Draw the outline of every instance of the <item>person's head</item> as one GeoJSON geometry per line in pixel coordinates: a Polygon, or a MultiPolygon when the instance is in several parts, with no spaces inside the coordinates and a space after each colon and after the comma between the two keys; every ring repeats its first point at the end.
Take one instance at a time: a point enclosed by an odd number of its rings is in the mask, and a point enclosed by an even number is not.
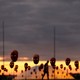
{"type": "Polygon", "coordinates": [[[49,63],[49,60],[47,60],[47,63],[49,63]]]}

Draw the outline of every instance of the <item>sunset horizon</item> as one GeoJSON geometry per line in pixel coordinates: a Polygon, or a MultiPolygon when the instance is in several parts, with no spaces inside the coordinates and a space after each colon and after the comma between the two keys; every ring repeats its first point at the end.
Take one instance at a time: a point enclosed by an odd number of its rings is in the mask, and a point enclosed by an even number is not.
{"type": "MultiPolygon", "coordinates": [[[[28,63],[28,66],[30,66],[31,67],[31,71],[32,71],[32,69],[34,69],[35,66],[35,69],[36,69],[36,66],[40,66],[40,64],[45,64],[46,63],[46,61],[39,61],[39,63],[37,65],[36,64],[35,65],[33,61],[18,61],[14,63],[14,67],[13,68],[10,68],[10,61],[4,61],[4,67],[7,69],[8,69],[8,72],[5,72],[5,71],[4,72],[3,71],[0,72],[0,76],[3,72],[5,75],[17,75],[18,77],[15,77],[15,79],[20,79],[20,78],[23,79],[25,77],[24,75],[26,74],[23,74],[21,75],[21,71],[23,71],[23,73],[25,73],[25,68],[24,68],[24,65],[25,63],[28,63]],[[15,65],[18,65],[18,72],[14,71],[15,65]],[[23,78],[22,75],[24,76],[23,78]],[[19,77],[19,76],[21,76],[19,77]]],[[[70,64],[72,66],[72,70],[69,70],[68,66],[66,64],[65,61],[56,61],[55,65],[56,65],[56,68],[58,66],[59,70],[63,71],[66,75],[67,71],[66,70],[68,70],[68,73],[73,73],[74,74],[74,73],[79,73],[80,72],[80,69],[79,69],[77,71],[75,70],[76,67],[75,68],[74,61],[71,61],[70,64]],[[63,64],[63,68],[62,69],[60,67],[61,64],[63,64]],[[64,67],[66,67],[66,70],[64,70],[64,67]]],[[[3,65],[3,62],[2,61],[0,61],[0,65],[3,65]]],[[[49,65],[51,68],[49,70],[52,68],[50,62],[49,62],[49,65]]],[[[61,79],[61,77],[58,77],[59,79],[61,79]]],[[[29,73],[31,72],[28,69],[29,73]]],[[[65,76],[65,78],[68,76],[65,76]]],[[[68,77],[69,80],[70,78],[68,77]]],[[[51,74],[51,71],[50,74],[51,74]]],[[[79,62],[80,63],[80,61],[79,62]]],[[[37,69],[38,70],[38,68],[37,69]]],[[[57,71],[57,70],[55,69],[57,71]]],[[[60,73],[60,71],[59,72],[60,73]]],[[[63,77],[64,78],[64,76],[63,77]]],[[[0,69],[1,70],[1,69],[0,69]]],[[[27,74],[26,75],[27,75],[27,74]]],[[[35,75],[34,75],[35,76],[35,75]]],[[[28,77],[27,78],[28,78],[28,77]]],[[[30,77],[29,77],[30,78],[30,77]]],[[[56,78],[55,78],[56,79],[56,78]]]]}
{"type": "Polygon", "coordinates": [[[25,78],[32,79],[42,79],[40,80],[47,79],[55,79],[53,78],[60,79],[76,79],[80,78],[80,1],[78,0],[0,0],[0,67],[0,79],[4,80],[7,79],[5,80],[11,79],[9,80],[22,79],[27,79],[25,78]]]}

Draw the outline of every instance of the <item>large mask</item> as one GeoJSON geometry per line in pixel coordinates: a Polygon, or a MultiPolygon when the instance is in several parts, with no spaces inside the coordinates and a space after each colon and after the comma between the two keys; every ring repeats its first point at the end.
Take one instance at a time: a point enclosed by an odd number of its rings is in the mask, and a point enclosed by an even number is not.
{"type": "Polygon", "coordinates": [[[56,67],[55,66],[56,59],[54,57],[50,59],[50,63],[52,67],[56,67]]]}
{"type": "Polygon", "coordinates": [[[65,60],[67,66],[70,64],[71,60],[70,58],[66,58],[66,62],[65,60]]]}
{"type": "Polygon", "coordinates": [[[74,64],[77,70],[79,67],[79,61],[76,60],[74,63],[74,64]]]}
{"type": "Polygon", "coordinates": [[[33,60],[34,64],[38,64],[39,60],[39,56],[40,55],[36,54],[33,56],[33,60]]]}
{"type": "Polygon", "coordinates": [[[19,51],[15,50],[11,53],[11,58],[13,62],[16,62],[18,58],[18,52],[19,51]]]}

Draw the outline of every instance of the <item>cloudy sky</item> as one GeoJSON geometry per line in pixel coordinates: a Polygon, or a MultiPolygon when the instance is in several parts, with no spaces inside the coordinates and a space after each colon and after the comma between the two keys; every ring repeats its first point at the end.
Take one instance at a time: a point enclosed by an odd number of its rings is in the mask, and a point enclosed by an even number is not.
{"type": "Polygon", "coordinates": [[[30,61],[35,53],[40,55],[40,60],[45,60],[49,59],[53,56],[54,50],[54,26],[56,29],[55,33],[56,39],[56,56],[57,60],[63,60],[67,57],[69,57],[73,60],[77,59],[80,60],[80,0],[0,0],[0,56],[2,56],[3,47],[2,42],[3,42],[2,37],[2,23],[4,20],[5,34],[5,56],[7,57],[14,49],[18,50],[19,54],[19,57],[24,57],[29,58],[30,61]]]}

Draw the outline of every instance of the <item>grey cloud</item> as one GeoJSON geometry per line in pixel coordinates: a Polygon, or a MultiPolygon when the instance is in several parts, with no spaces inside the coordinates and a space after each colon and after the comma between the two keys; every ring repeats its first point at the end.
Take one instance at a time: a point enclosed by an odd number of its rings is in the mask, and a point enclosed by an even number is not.
{"type": "MultiPolygon", "coordinates": [[[[5,31],[6,49],[6,53],[8,53],[14,48],[18,48],[16,49],[20,50],[20,56],[26,55],[30,57],[31,59],[31,55],[35,52],[39,53],[40,54],[42,59],[47,59],[51,57],[47,54],[50,54],[52,57],[54,48],[53,45],[54,37],[54,33],[53,30],[55,25],[56,29],[56,50],[57,56],[59,59],[63,59],[62,56],[63,55],[64,55],[64,58],[68,56],[69,56],[70,53],[74,53],[72,54],[75,55],[76,51],[78,56],[79,56],[80,39],[79,37],[80,35],[80,27],[79,29],[80,23],[80,11],[79,9],[80,5],[80,1],[78,0],[77,1],[73,0],[49,0],[51,1],[45,0],[39,0],[41,1],[35,0],[12,0],[14,1],[8,0],[0,0],[0,26],[3,26],[2,25],[2,21],[4,18],[5,26],[5,31]],[[16,44],[15,46],[11,46],[11,44],[16,44]],[[26,53],[30,53],[29,54],[25,54],[26,53]],[[25,53],[23,54],[21,53],[25,53]],[[64,54],[62,54],[63,52],[64,54]]],[[[0,27],[0,42],[2,42],[2,28],[0,27]]],[[[2,46],[0,43],[0,47],[2,46]]],[[[74,56],[72,57],[74,58],[74,56]]]]}

